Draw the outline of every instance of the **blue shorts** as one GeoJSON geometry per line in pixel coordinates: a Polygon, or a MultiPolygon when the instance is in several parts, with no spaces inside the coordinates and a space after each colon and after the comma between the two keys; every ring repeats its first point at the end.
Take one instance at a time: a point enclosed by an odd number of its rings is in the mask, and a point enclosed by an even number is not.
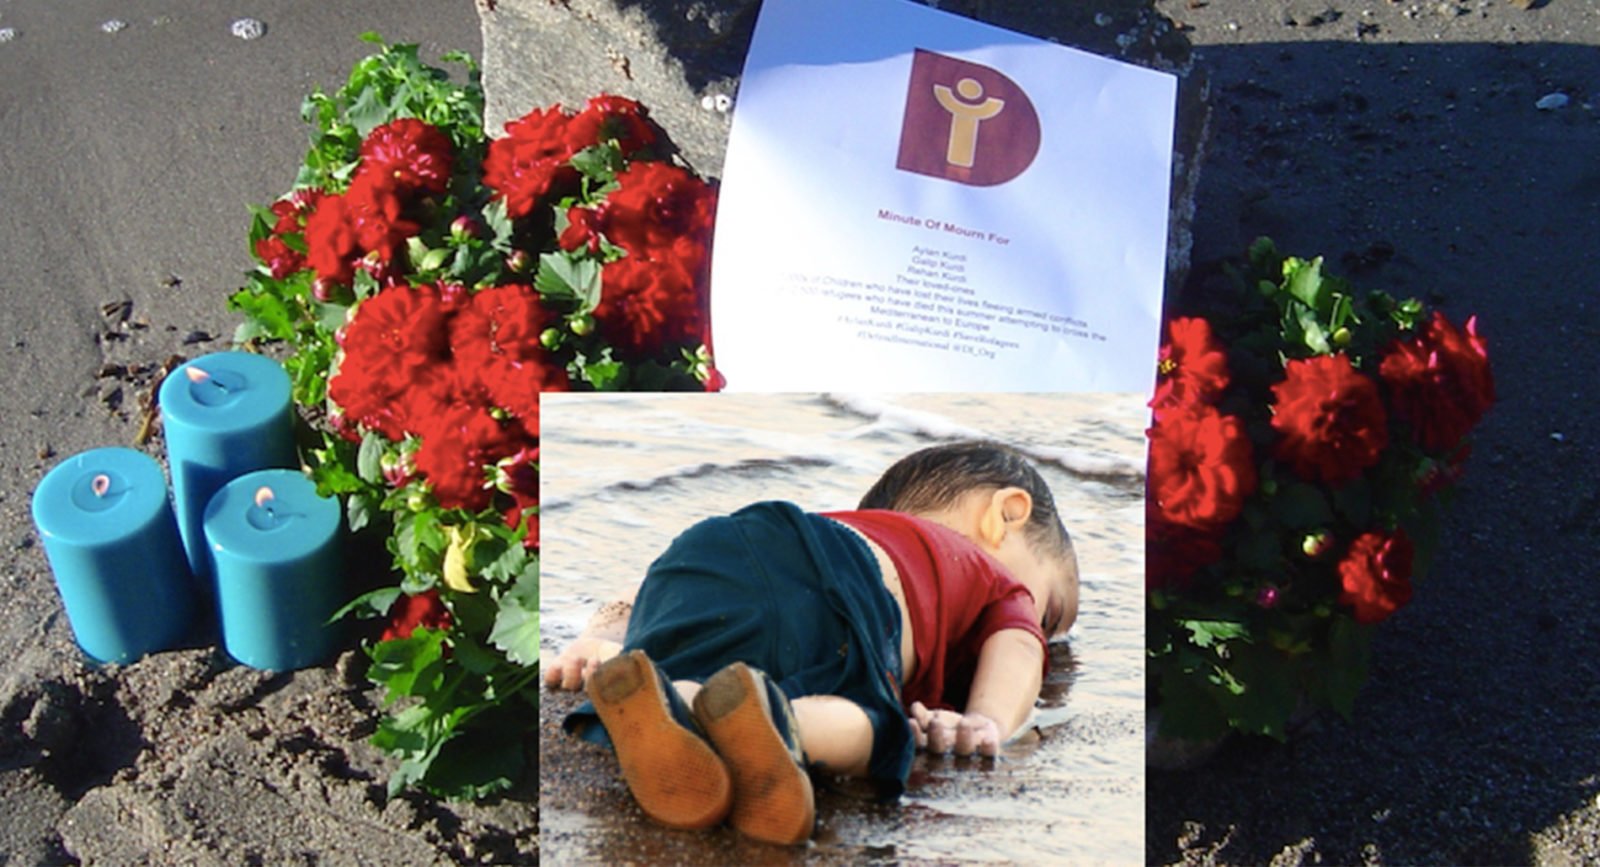
{"type": "MultiPolygon", "coordinates": [[[[899,701],[901,622],[897,604],[884,585],[878,562],[869,548],[850,528],[785,502],[761,502],[730,515],[706,519],[680,534],[649,568],[633,605],[624,650],[642,649],[671,679],[702,681],[737,660],[764,670],[791,699],[812,695],[837,695],[858,704],[871,722],[874,738],[868,773],[887,798],[901,794],[915,752],[909,722],[899,701]]],[[[565,729],[595,743],[610,744],[591,706],[587,703],[564,719],[565,729]]]]}

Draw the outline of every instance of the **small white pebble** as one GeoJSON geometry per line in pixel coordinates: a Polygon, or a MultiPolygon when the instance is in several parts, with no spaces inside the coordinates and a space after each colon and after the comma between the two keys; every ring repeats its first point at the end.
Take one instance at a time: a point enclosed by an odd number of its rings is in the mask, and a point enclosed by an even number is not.
{"type": "Polygon", "coordinates": [[[1550,439],[1555,442],[1560,443],[1565,441],[1565,437],[1563,433],[1559,432],[1554,432],[1550,434],[1550,439]]]}
{"type": "Polygon", "coordinates": [[[1554,92],[1541,97],[1536,103],[1536,108],[1545,111],[1556,110],[1565,107],[1569,102],[1569,97],[1564,93],[1558,92],[1554,92]]]}
{"type": "Polygon", "coordinates": [[[0,44],[7,43],[15,40],[18,35],[17,31],[11,27],[0,28],[0,44]]]}
{"type": "Polygon", "coordinates": [[[716,107],[715,96],[708,94],[703,96],[700,102],[702,109],[709,111],[714,111],[716,107]]]}
{"type": "Polygon", "coordinates": [[[119,19],[111,19],[104,22],[99,26],[103,33],[114,34],[126,29],[128,25],[126,21],[119,19]]]}
{"type": "Polygon", "coordinates": [[[1107,13],[1102,12],[1096,14],[1094,18],[1095,24],[1100,27],[1107,27],[1111,25],[1114,19],[1107,13]]]}
{"type": "Polygon", "coordinates": [[[1236,32],[1240,30],[1240,24],[1236,21],[1229,21],[1226,25],[1226,29],[1230,31],[1236,32]]]}
{"type": "Polygon", "coordinates": [[[717,94],[714,98],[714,109],[719,113],[726,114],[732,109],[734,101],[732,97],[726,94],[717,94]]]}
{"type": "Polygon", "coordinates": [[[244,40],[254,40],[264,35],[266,31],[266,24],[258,19],[246,17],[233,21],[229,29],[232,35],[244,40]]]}

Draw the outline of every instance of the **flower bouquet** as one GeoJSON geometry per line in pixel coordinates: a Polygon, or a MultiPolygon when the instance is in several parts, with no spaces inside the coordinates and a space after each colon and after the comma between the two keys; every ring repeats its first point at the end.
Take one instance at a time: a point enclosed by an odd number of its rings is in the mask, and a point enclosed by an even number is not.
{"type": "Polygon", "coordinates": [[[1237,291],[1203,316],[1171,318],[1161,350],[1151,426],[1147,502],[1147,593],[1148,691],[1164,737],[1206,742],[1233,730],[1285,738],[1296,715],[1329,706],[1348,718],[1365,679],[1372,628],[1408,602],[1436,547],[1443,504],[1469,455],[1469,433],[1495,399],[1490,364],[1474,318],[1462,330],[1418,300],[1398,300],[1380,291],[1362,293],[1322,270],[1322,261],[1285,258],[1265,238],[1253,245],[1243,269],[1233,272],[1237,291]]]}
{"type": "Polygon", "coordinates": [[[637,102],[603,95],[575,114],[557,106],[532,111],[491,142],[482,129],[483,98],[472,59],[457,52],[443,58],[466,68],[466,84],[420,61],[414,45],[387,46],[369,33],[382,50],[355,65],[347,84],[331,95],[313,91],[302,107],[312,143],[291,193],[255,214],[249,241],[259,265],[229,303],[245,316],[236,343],[283,342],[296,403],[313,431],[301,454],[322,494],[344,498],[350,530],[385,536],[399,580],[354,599],[345,614],[388,619],[380,639],[368,645],[370,679],[385,688],[388,711],[372,741],[401,759],[390,792],[415,784],[448,797],[478,797],[512,786],[529,759],[531,706],[537,706],[539,394],[544,391],[714,389],[720,384],[708,349],[706,291],[715,190],[665,157],[666,139],[637,102]]]}

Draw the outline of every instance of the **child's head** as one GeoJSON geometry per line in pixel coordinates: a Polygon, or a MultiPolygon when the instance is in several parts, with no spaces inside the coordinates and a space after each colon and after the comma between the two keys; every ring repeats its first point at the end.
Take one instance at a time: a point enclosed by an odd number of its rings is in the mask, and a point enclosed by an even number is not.
{"type": "Polygon", "coordinates": [[[860,509],[889,509],[926,517],[962,533],[1001,561],[1032,594],[1046,636],[1063,634],[1075,619],[1078,605],[1078,572],[1075,552],[1045,480],[1024,456],[1005,446],[984,441],[969,441],[926,448],[905,457],[890,467],[861,499],[860,509]]]}

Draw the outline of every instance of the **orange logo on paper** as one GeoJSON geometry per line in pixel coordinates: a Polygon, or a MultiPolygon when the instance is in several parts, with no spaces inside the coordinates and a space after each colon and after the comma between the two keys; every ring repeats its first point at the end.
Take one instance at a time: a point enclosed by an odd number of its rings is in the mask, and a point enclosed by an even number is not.
{"type": "Polygon", "coordinates": [[[917,48],[914,55],[898,157],[897,168],[976,186],[993,186],[1011,181],[1030,167],[1041,145],[1040,122],[1035,108],[1023,90],[1007,76],[992,68],[917,48]]]}

